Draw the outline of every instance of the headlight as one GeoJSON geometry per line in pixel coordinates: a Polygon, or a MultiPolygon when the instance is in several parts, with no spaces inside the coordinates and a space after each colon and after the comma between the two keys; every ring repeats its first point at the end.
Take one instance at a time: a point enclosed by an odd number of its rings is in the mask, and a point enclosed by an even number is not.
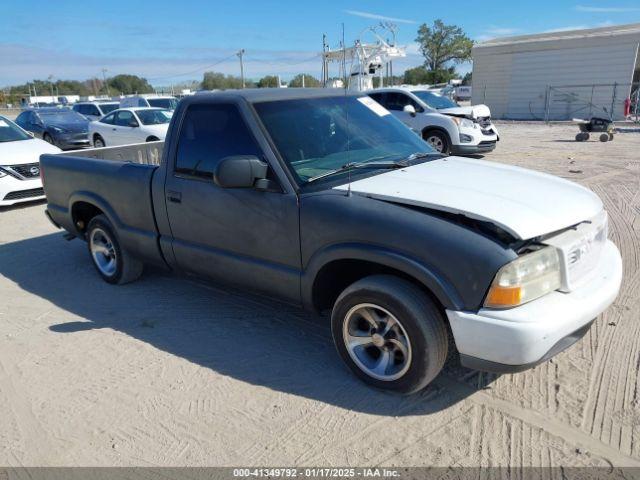
{"type": "Polygon", "coordinates": [[[534,252],[522,255],[499,270],[490,288],[483,306],[491,308],[508,308],[518,306],[556,290],[561,287],[561,277],[559,256],[555,247],[546,247],[534,252]]]}
{"type": "Polygon", "coordinates": [[[65,129],[58,127],[54,127],[56,126],[52,127],[51,127],[54,132],[59,133],[65,133],[66,131],[65,129]]]}
{"type": "Polygon", "coordinates": [[[465,118],[455,117],[451,117],[454,122],[460,127],[465,128],[474,128],[474,122],[470,120],[465,118]]]}

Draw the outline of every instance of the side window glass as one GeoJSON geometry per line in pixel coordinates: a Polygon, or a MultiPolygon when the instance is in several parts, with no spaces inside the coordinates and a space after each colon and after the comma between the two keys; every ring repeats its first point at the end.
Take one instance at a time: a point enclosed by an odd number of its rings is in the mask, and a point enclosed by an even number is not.
{"type": "Polygon", "coordinates": [[[119,112],[118,113],[115,120],[115,124],[119,126],[129,127],[131,122],[136,120],[134,119],[133,113],[129,111],[124,110],[119,112]]]}
{"type": "Polygon", "coordinates": [[[111,113],[101,120],[101,123],[110,124],[114,124],[114,121],[115,113],[111,113]]]}
{"type": "Polygon", "coordinates": [[[190,106],[186,112],[179,136],[177,151],[175,172],[211,179],[218,163],[225,157],[236,155],[254,155],[262,158],[262,152],[244,121],[237,107],[231,104],[201,104],[190,106]]]}
{"type": "Polygon", "coordinates": [[[386,108],[390,110],[402,110],[400,94],[396,92],[388,92],[386,96],[386,108]]]}
{"type": "Polygon", "coordinates": [[[96,116],[100,116],[100,112],[97,106],[93,105],[89,105],[91,106],[88,106],[88,110],[87,114],[96,116]]]}

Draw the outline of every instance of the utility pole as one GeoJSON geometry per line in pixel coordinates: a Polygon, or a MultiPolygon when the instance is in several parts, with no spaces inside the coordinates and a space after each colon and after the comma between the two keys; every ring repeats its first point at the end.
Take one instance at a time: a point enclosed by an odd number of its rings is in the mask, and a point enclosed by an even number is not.
{"type": "Polygon", "coordinates": [[[110,98],[110,93],[108,84],[106,78],[106,74],[107,70],[108,69],[104,68],[100,71],[102,71],[104,83],[106,87],[107,91],[107,94],[110,98]]]}
{"type": "Polygon", "coordinates": [[[50,86],[50,91],[51,97],[54,97],[54,92],[52,80],[53,79],[53,75],[50,74],[47,79],[48,79],[50,86]]]}
{"type": "Polygon", "coordinates": [[[240,49],[236,55],[239,57],[240,63],[241,82],[243,90],[245,87],[244,71],[243,60],[243,56],[245,52],[245,50],[244,49],[240,49]]]}

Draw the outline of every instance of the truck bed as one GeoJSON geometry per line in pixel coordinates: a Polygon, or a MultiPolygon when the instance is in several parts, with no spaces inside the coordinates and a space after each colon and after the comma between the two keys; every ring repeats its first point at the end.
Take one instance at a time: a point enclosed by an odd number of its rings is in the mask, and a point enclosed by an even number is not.
{"type": "Polygon", "coordinates": [[[151,194],[151,180],[159,164],[164,142],[149,142],[151,143],[42,155],[40,161],[43,174],[43,184],[48,203],[48,211],[53,221],[71,233],[81,235],[85,225],[78,225],[77,209],[82,208],[83,202],[98,206],[118,230],[123,246],[133,253],[154,262],[158,262],[157,231],[151,194]]]}

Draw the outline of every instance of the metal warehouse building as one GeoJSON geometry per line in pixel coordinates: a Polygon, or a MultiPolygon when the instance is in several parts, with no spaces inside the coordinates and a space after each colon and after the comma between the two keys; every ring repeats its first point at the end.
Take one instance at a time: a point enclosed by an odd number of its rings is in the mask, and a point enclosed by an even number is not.
{"type": "Polygon", "coordinates": [[[638,103],[638,83],[640,79],[640,23],[583,30],[566,31],[495,39],[476,45],[473,50],[473,104],[486,103],[491,109],[493,117],[506,119],[563,120],[579,117],[601,116],[619,119],[624,117],[625,99],[634,111],[638,103]]]}

